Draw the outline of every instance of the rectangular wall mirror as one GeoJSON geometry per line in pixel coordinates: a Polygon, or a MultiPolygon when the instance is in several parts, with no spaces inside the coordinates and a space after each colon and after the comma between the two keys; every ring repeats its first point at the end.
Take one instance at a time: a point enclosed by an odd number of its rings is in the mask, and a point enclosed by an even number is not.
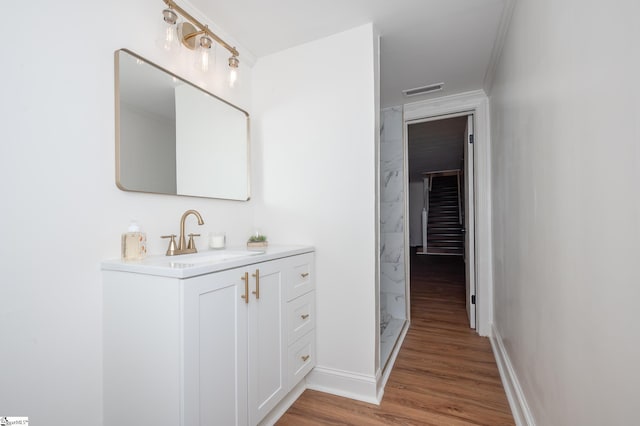
{"type": "Polygon", "coordinates": [[[116,183],[121,190],[130,191],[236,200],[248,200],[250,196],[249,187],[249,115],[241,109],[205,91],[161,68],[130,51],[122,49],[115,52],[116,160],[116,183]]]}

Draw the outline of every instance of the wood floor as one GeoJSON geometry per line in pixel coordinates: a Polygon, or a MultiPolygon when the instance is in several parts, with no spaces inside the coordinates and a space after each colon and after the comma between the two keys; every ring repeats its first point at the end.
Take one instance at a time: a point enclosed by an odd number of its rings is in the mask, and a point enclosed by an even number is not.
{"type": "Polygon", "coordinates": [[[413,255],[411,259],[411,326],[386,386],[383,400],[379,406],[309,390],[304,393],[278,422],[279,426],[330,425],[510,425],[514,424],[488,339],[477,336],[468,326],[465,307],[464,265],[460,256],[419,256],[413,255]]]}

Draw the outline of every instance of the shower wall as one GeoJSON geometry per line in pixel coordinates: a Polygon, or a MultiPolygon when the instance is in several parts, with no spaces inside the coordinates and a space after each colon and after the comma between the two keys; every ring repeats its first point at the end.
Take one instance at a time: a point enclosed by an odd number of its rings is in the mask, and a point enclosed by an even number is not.
{"type": "Polygon", "coordinates": [[[405,295],[404,210],[405,199],[404,188],[405,175],[404,168],[403,127],[403,106],[382,109],[381,120],[380,159],[380,233],[380,242],[381,246],[380,261],[381,272],[380,277],[381,335],[393,319],[404,321],[407,317],[405,295]]]}

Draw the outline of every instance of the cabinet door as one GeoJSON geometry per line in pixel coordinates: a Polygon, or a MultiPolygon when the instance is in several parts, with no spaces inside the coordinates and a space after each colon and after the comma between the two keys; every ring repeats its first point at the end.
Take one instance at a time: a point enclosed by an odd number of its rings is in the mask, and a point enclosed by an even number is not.
{"type": "Polygon", "coordinates": [[[183,408],[184,426],[235,425],[247,425],[247,310],[249,306],[241,296],[245,295],[244,269],[234,269],[227,271],[187,279],[182,281],[184,309],[183,316],[184,335],[183,374],[184,385],[183,408]]]}
{"type": "Polygon", "coordinates": [[[252,292],[249,308],[249,420],[251,425],[255,425],[269,413],[286,394],[286,340],[284,315],[285,291],[285,280],[286,272],[283,268],[287,263],[282,260],[277,260],[254,265],[250,267],[252,282],[251,288],[252,292]]]}

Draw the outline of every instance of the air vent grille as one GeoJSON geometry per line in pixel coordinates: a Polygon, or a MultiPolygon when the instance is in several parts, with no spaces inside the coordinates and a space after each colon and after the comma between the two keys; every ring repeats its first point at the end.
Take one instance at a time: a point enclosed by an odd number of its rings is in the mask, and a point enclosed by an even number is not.
{"type": "Polygon", "coordinates": [[[402,90],[403,94],[406,96],[414,96],[434,92],[442,90],[444,86],[444,83],[437,83],[439,84],[434,84],[410,89],[402,90]]]}

